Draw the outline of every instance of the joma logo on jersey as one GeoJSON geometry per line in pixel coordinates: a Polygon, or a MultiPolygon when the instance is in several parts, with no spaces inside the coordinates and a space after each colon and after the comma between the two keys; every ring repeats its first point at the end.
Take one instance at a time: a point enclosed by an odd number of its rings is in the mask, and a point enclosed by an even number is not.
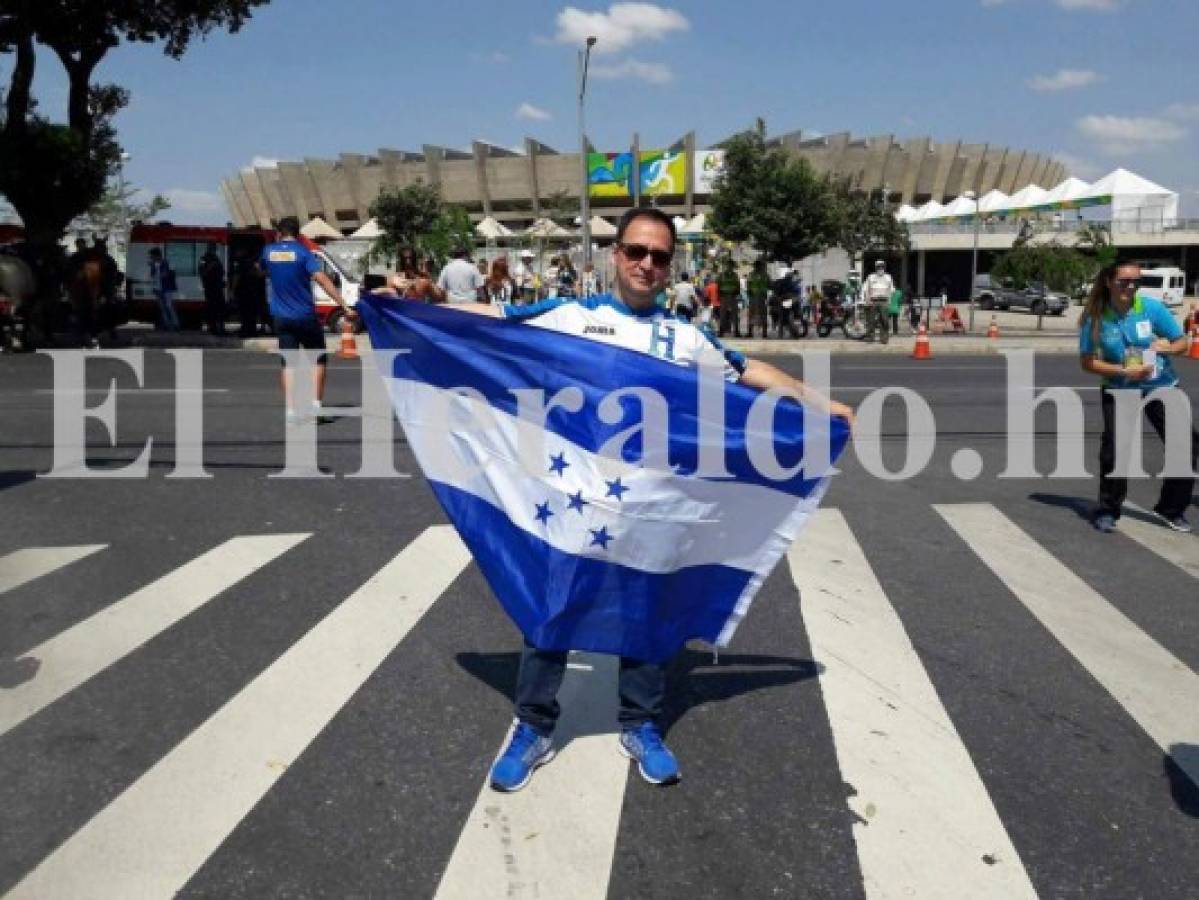
{"type": "Polygon", "coordinates": [[[268,258],[270,262],[293,262],[297,259],[295,252],[290,250],[274,250],[269,252],[268,258]]]}
{"type": "Polygon", "coordinates": [[[583,334],[593,334],[609,336],[613,336],[617,333],[614,327],[602,325],[586,325],[583,330],[583,334]]]}

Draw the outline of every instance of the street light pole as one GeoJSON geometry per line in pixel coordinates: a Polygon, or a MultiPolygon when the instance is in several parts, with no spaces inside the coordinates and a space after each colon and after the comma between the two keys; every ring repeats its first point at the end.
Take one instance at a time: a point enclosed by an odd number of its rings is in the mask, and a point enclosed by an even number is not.
{"type": "Polygon", "coordinates": [[[119,158],[117,171],[118,177],[118,195],[120,204],[121,220],[121,232],[120,245],[123,251],[127,256],[128,248],[129,212],[126,191],[126,185],[124,175],[124,167],[131,159],[131,155],[127,152],[121,151],[119,158]]]}
{"type": "Polygon", "coordinates": [[[977,195],[974,191],[967,191],[965,196],[973,200],[975,205],[974,217],[972,267],[971,274],[969,301],[968,333],[973,333],[975,316],[977,275],[978,269],[978,255],[979,233],[981,216],[979,203],[977,195]]]}
{"type": "Polygon", "coordinates": [[[578,52],[578,112],[581,182],[580,212],[584,267],[592,261],[587,144],[585,133],[584,114],[584,104],[587,73],[590,51],[598,39],[594,36],[588,36],[585,49],[578,52]]]}

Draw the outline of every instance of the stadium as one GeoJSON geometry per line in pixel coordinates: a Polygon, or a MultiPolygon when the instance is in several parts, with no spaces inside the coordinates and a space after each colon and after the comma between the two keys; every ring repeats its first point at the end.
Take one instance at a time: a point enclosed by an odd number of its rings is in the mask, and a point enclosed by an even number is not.
{"type": "MultiPolygon", "coordinates": [[[[446,201],[464,207],[476,222],[488,217],[515,231],[530,225],[552,205],[565,199],[578,203],[583,170],[579,153],[563,153],[528,137],[520,151],[475,140],[468,151],[425,144],[419,152],[380,148],[375,154],[343,153],[336,159],[308,158],[246,169],[222,181],[221,191],[235,225],[268,227],[289,214],[304,223],[318,217],[346,236],[368,222],[370,205],[381,190],[423,181],[438,184],[446,201]]],[[[769,138],[767,142],[807,160],[817,172],[845,178],[861,191],[885,191],[888,203],[918,205],[931,201],[946,203],[968,191],[1014,193],[1029,185],[1055,185],[1068,175],[1064,166],[1049,155],[1027,150],[954,140],[934,142],[929,136],[899,140],[892,135],[856,138],[847,133],[813,136],[796,131],[769,138]]],[[[691,217],[708,210],[713,178],[721,163],[721,144],[700,149],[692,131],[664,149],[642,147],[636,138],[622,151],[588,153],[587,164],[592,212],[612,222],[631,206],[652,204],[670,214],[691,217]]]]}

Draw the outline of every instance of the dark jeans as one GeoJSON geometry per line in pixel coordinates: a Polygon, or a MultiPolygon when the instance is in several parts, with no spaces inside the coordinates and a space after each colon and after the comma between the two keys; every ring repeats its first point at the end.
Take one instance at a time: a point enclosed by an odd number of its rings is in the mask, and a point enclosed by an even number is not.
{"type": "MultiPolygon", "coordinates": [[[[1126,478],[1113,476],[1116,456],[1115,413],[1115,401],[1112,391],[1101,389],[1101,400],[1104,429],[1101,441],[1100,464],[1099,513],[1109,513],[1113,518],[1119,518],[1128,487],[1126,478]]],[[[1163,479],[1159,501],[1155,509],[1164,516],[1172,518],[1183,514],[1190,502],[1194,486],[1194,478],[1182,477],[1163,479]]],[[[1153,400],[1144,407],[1145,416],[1165,444],[1166,438],[1166,419],[1164,405],[1160,400],[1153,400]]],[[[1194,470],[1199,464],[1199,432],[1193,430],[1191,437],[1191,466],[1194,470]]],[[[1132,438],[1139,441],[1138,433],[1132,438]]]]}
{"type": "Polygon", "coordinates": [[[718,336],[724,337],[731,329],[735,337],[741,337],[739,306],[735,300],[722,300],[719,312],[718,336]]]}
{"type": "Polygon", "coordinates": [[[205,316],[210,334],[223,334],[225,330],[226,303],[224,289],[223,288],[205,288],[205,316]]]}
{"type": "Polygon", "coordinates": [[[890,313],[889,315],[891,326],[891,333],[894,335],[898,335],[899,327],[898,328],[899,317],[899,313],[890,313]]]}
{"type": "MultiPolygon", "coordinates": [[[[523,650],[515,697],[515,717],[545,737],[552,733],[560,713],[560,707],[556,698],[565,673],[568,654],[564,652],[537,650],[526,643],[523,650]]],[[[620,661],[619,688],[620,704],[618,718],[621,728],[635,727],[646,721],[653,721],[660,715],[665,691],[665,666],[622,657],[620,661]]]]}

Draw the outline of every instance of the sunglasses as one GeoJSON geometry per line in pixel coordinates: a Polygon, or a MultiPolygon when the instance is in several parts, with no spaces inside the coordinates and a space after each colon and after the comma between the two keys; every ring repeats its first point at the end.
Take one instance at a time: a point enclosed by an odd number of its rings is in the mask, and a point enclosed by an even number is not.
{"type": "Polygon", "coordinates": [[[639,263],[649,256],[654,266],[660,268],[668,267],[673,257],[673,251],[652,249],[646,245],[642,244],[621,242],[618,246],[625,257],[634,263],[639,263]]]}
{"type": "Polygon", "coordinates": [[[1139,287],[1139,279],[1113,279],[1113,284],[1122,289],[1139,287]]]}

